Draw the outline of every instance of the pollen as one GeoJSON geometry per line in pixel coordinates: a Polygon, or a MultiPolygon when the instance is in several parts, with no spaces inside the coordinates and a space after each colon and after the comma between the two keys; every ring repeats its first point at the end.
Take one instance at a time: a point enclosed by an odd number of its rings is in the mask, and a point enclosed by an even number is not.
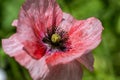
{"type": "Polygon", "coordinates": [[[59,34],[55,33],[56,34],[52,34],[51,40],[53,43],[57,43],[61,40],[61,36],[59,34]]]}

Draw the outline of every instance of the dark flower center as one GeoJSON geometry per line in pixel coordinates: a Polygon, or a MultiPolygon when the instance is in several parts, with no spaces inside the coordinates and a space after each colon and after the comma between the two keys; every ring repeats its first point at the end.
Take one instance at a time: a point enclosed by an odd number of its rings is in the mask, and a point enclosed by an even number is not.
{"type": "Polygon", "coordinates": [[[63,31],[65,30],[59,29],[57,27],[53,27],[48,29],[47,28],[47,32],[45,36],[42,41],[47,44],[50,45],[50,50],[56,49],[62,51],[66,51],[67,49],[68,36],[67,32],[63,31]]]}

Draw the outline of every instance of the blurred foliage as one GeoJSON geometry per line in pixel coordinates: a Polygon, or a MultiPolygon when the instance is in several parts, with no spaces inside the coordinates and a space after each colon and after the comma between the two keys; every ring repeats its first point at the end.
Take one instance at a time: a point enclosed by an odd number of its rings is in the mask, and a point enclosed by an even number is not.
{"type": "MultiPolygon", "coordinates": [[[[85,70],[83,80],[120,80],[120,0],[57,0],[61,7],[63,11],[69,13],[78,19],[85,19],[92,16],[99,18],[102,22],[104,27],[104,29],[102,37],[102,43],[93,51],[95,58],[95,63],[94,65],[95,69],[92,73],[87,70],[85,70]]],[[[7,38],[14,33],[15,33],[15,28],[11,26],[12,21],[17,18],[18,12],[19,14],[20,7],[24,1],[25,0],[0,0],[0,39],[5,38],[7,38]]],[[[31,80],[31,79],[27,71],[27,70],[22,67],[13,59],[6,55],[3,51],[1,45],[0,47],[0,68],[1,68],[5,70],[7,74],[8,80],[31,80]]],[[[1,44],[1,41],[0,43],[1,44]]]]}

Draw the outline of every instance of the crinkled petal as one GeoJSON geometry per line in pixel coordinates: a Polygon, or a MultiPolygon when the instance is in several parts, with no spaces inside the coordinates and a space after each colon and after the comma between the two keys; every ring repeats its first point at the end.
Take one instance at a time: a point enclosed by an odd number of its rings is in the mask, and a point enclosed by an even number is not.
{"type": "Polygon", "coordinates": [[[78,21],[76,22],[69,32],[71,42],[72,46],[72,48],[73,48],[80,47],[78,48],[88,51],[86,50],[91,50],[97,47],[98,45],[101,41],[101,36],[103,28],[101,22],[97,19],[93,17],[91,18],[86,19],[88,20],[78,21]]]}
{"type": "Polygon", "coordinates": [[[5,52],[7,52],[5,53],[9,55],[9,53],[12,58],[14,55],[19,55],[17,53],[21,51],[24,45],[22,45],[22,44],[17,41],[19,40],[13,39],[15,40],[9,39],[3,39],[2,41],[2,45],[5,52]]]}
{"type": "Polygon", "coordinates": [[[59,6],[56,2],[56,0],[26,0],[25,4],[23,6],[24,11],[25,9],[25,13],[26,11],[28,15],[36,21],[38,21],[38,20],[42,23],[46,25],[46,26],[43,27],[48,27],[53,25],[57,25],[61,22],[62,16],[62,12],[59,6]]]}
{"type": "Polygon", "coordinates": [[[46,60],[48,64],[55,65],[61,63],[66,63],[75,59],[76,59],[89,52],[98,46],[98,45],[101,41],[101,36],[103,28],[100,21],[98,19],[91,17],[93,18],[90,18],[86,20],[75,21],[73,26],[70,29],[68,33],[69,35],[69,39],[71,42],[71,49],[69,51],[63,52],[58,52],[52,54],[54,55],[49,56],[46,60]]]}
{"type": "Polygon", "coordinates": [[[76,59],[78,60],[76,61],[78,61],[82,64],[88,69],[91,71],[93,71],[94,67],[93,66],[94,62],[94,58],[91,52],[88,53],[84,54],[80,57],[76,59]]]}
{"type": "Polygon", "coordinates": [[[71,15],[67,13],[63,13],[63,17],[61,22],[59,26],[57,27],[67,32],[69,32],[69,31],[74,24],[76,20],[77,19],[74,19],[71,15]]]}
{"type": "Polygon", "coordinates": [[[82,75],[83,73],[80,63],[76,61],[74,61],[64,64],[59,64],[51,67],[50,65],[49,67],[50,71],[48,75],[46,76],[45,80],[82,80],[82,75]]]}
{"type": "Polygon", "coordinates": [[[24,45],[20,43],[20,41],[14,38],[15,39],[10,39],[12,38],[8,39],[3,39],[2,42],[3,48],[6,53],[10,56],[15,58],[18,62],[19,63],[23,66],[28,69],[33,79],[33,80],[37,80],[41,78],[42,79],[44,79],[48,73],[49,71],[48,67],[45,61],[46,57],[42,57],[41,59],[37,60],[36,60],[26,53],[26,50],[25,52],[23,48],[24,46],[24,45]]]}
{"type": "Polygon", "coordinates": [[[33,32],[37,35],[36,36],[40,37],[38,36],[43,36],[44,32],[45,32],[47,27],[58,26],[58,25],[61,21],[62,17],[62,12],[55,0],[26,0],[25,4],[22,6],[19,17],[19,26],[20,26],[24,25],[23,24],[28,26],[26,27],[33,27],[31,28],[35,31],[33,32]]]}

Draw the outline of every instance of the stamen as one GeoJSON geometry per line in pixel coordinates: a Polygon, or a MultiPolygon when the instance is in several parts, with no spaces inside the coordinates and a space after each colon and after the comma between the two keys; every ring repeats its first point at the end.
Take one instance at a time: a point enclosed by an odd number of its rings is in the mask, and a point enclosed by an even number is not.
{"type": "Polygon", "coordinates": [[[53,43],[56,43],[60,41],[61,40],[61,36],[58,34],[56,33],[52,35],[51,40],[53,43]]]}

